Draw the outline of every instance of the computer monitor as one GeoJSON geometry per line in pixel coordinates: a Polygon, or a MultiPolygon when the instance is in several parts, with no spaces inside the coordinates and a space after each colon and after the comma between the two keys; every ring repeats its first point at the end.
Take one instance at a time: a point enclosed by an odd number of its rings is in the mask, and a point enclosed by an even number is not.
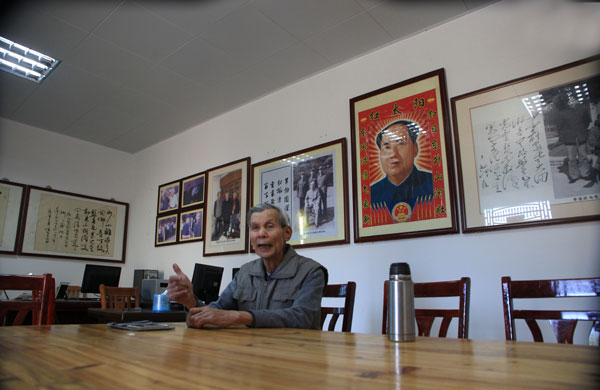
{"type": "Polygon", "coordinates": [[[109,286],[118,287],[120,279],[121,267],[86,264],[81,289],[81,293],[99,293],[99,285],[102,284],[109,286]]]}
{"type": "Polygon", "coordinates": [[[194,269],[192,280],[193,290],[195,296],[207,304],[218,299],[223,271],[224,269],[220,267],[196,263],[194,269]]]}

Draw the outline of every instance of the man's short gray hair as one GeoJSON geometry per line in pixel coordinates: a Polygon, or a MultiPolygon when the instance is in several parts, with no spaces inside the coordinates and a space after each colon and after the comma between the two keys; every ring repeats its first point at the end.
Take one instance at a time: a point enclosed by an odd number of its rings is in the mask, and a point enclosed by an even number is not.
{"type": "Polygon", "coordinates": [[[267,203],[261,203],[249,209],[247,216],[247,221],[249,228],[250,226],[251,216],[255,213],[259,213],[271,209],[276,210],[279,214],[279,222],[282,228],[290,225],[290,221],[288,215],[284,212],[277,206],[267,203]]]}

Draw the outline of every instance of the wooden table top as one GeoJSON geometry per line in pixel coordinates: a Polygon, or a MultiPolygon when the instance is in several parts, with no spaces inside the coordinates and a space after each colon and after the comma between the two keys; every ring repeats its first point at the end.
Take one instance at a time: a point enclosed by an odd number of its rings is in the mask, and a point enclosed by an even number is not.
{"type": "Polygon", "coordinates": [[[187,329],[183,323],[173,323],[175,330],[132,332],[110,328],[103,324],[5,327],[0,327],[0,342],[2,353],[0,361],[0,388],[8,390],[44,388],[93,389],[301,389],[317,388],[330,389],[362,388],[449,389],[545,389],[598,388],[600,383],[598,366],[600,354],[597,347],[519,342],[422,338],[412,343],[392,343],[383,335],[287,329],[187,329]]]}

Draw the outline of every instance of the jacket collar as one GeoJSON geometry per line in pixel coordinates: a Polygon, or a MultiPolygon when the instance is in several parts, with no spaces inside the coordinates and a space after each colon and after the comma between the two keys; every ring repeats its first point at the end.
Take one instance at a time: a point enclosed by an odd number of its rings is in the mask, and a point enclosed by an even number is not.
{"type": "MultiPolygon", "coordinates": [[[[298,266],[297,262],[292,261],[296,254],[294,248],[290,245],[286,243],[286,249],[282,260],[271,277],[275,279],[283,279],[293,277],[296,273],[298,266]]],[[[261,257],[258,262],[257,260],[249,271],[250,275],[255,276],[263,277],[266,275],[266,271],[261,257]]]]}

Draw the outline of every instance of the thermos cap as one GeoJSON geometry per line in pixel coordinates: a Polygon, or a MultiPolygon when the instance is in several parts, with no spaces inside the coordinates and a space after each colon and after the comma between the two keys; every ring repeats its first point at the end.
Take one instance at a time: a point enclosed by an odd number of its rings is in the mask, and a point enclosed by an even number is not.
{"type": "Polygon", "coordinates": [[[390,267],[390,276],[393,275],[411,275],[409,264],[404,262],[401,262],[397,263],[392,263],[390,267]]]}

